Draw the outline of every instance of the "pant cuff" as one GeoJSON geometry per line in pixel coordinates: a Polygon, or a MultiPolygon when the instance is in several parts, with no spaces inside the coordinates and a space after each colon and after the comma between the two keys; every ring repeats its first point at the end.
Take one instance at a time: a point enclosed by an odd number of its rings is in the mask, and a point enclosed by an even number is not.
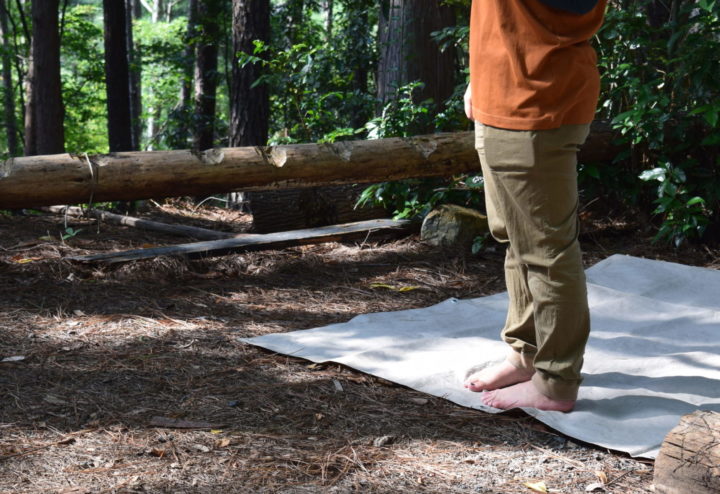
{"type": "Polygon", "coordinates": [[[534,363],[535,353],[529,354],[530,353],[519,352],[513,349],[509,353],[507,359],[512,365],[523,370],[534,371],[534,363]]]}
{"type": "Polygon", "coordinates": [[[549,398],[556,400],[567,401],[572,401],[576,400],[580,383],[579,381],[571,381],[559,379],[548,375],[538,370],[533,376],[531,380],[536,389],[549,398]]]}

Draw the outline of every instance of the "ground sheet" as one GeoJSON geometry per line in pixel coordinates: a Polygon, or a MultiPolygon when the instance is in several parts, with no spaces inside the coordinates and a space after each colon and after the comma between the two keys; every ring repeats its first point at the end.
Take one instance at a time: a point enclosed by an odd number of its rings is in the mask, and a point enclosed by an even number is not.
{"type": "MultiPolygon", "coordinates": [[[[560,432],[580,440],[636,456],[654,458],[665,436],[679,421],[681,416],[698,409],[720,411],[720,271],[619,255],[614,255],[587,270],[592,327],[583,369],[584,381],[575,410],[569,414],[526,409],[527,413],[560,432]]],[[[507,350],[499,340],[499,329],[504,323],[508,295],[502,293],[487,297],[464,300],[450,299],[428,308],[360,315],[347,322],[309,330],[267,335],[243,340],[248,343],[316,362],[332,361],[466,406],[492,413],[499,411],[483,405],[478,394],[463,389],[462,382],[468,372],[502,360],[507,350]]]]}

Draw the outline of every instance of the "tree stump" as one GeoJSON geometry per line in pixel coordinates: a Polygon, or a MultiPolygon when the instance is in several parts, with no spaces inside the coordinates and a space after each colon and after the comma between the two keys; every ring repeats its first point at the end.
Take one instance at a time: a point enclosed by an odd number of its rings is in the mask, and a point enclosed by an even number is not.
{"type": "Polygon", "coordinates": [[[655,463],[654,476],[655,491],[659,494],[720,494],[720,413],[709,411],[697,411],[683,417],[680,422],[666,437],[655,463]]]}
{"type": "Polygon", "coordinates": [[[368,207],[354,207],[365,186],[357,185],[341,185],[337,186],[273,190],[257,192],[253,191],[246,193],[253,219],[253,230],[258,233],[268,233],[316,227],[390,217],[390,213],[383,208],[374,206],[368,207]]]}

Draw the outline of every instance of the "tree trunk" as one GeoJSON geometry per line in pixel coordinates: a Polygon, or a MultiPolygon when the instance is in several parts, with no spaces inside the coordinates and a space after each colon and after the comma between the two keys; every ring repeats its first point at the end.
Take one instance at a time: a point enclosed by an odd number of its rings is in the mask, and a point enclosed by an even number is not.
{"type": "Polygon", "coordinates": [[[326,41],[331,42],[333,37],[334,17],[334,0],[325,0],[324,5],[326,13],[326,22],[325,26],[326,32],[326,41]]]}
{"type": "Polygon", "coordinates": [[[253,230],[258,233],[267,233],[309,228],[388,217],[388,211],[381,207],[372,207],[354,208],[365,186],[356,184],[327,187],[320,187],[252,192],[251,197],[251,207],[253,218],[253,230]]]}
{"type": "Polygon", "coordinates": [[[0,0],[0,41],[2,44],[2,70],[5,116],[4,114],[8,150],[9,156],[18,156],[17,126],[12,74],[12,63],[10,55],[12,51],[10,44],[8,33],[7,18],[7,13],[5,0],[0,0]]]}
{"type": "MultiPolygon", "coordinates": [[[[372,7],[374,0],[348,0],[345,6],[343,30],[343,37],[346,41],[344,57],[347,61],[349,67],[353,67],[353,79],[352,88],[358,94],[368,94],[368,80],[374,60],[373,48],[375,43],[370,41],[367,27],[369,20],[369,11],[372,7]]],[[[350,126],[357,129],[362,127],[373,117],[362,102],[358,100],[350,118],[350,126]]]]}
{"type": "Polygon", "coordinates": [[[267,84],[262,84],[252,87],[263,72],[260,64],[247,64],[241,68],[236,54],[243,52],[253,54],[255,40],[260,40],[266,43],[270,42],[270,7],[269,0],[233,0],[233,55],[232,59],[231,116],[229,142],[231,146],[265,145],[268,139],[269,119],[269,92],[267,84]]]}
{"type": "Polygon", "coordinates": [[[103,0],[105,35],[105,64],[108,122],[109,147],[111,152],[124,151],[129,151],[133,149],[129,68],[128,57],[128,29],[125,0],[103,0]]]}
{"type": "Polygon", "coordinates": [[[142,129],[142,99],[141,70],[141,54],[134,41],[133,28],[133,20],[137,18],[136,14],[138,7],[139,0],[126,0],[127,44],[128,59],[129,65],[130,107],[132,150],[139,150],[141,145],[142,129]]]}
{"type": "MultiPolygon", "coordinates": [[[[125,200],[219,193],[243,189],[290,188],[389,181],[418,177],[442,177],[479,172],[480,166],[475,149],[473,131],[404,138],[396,138],[367,141],[345,141],[332,144],[307,144],[267,147],[251,147],[216,149],[201,153],[194,151],[137,152],[95,156],[61,155],[11,159],[0,163],[0,209],[87,202],[91,199],[99,201],[125,200]]],[[[594,139],[592,132],[590,138],[578,155],[581,162],[591,161],[586,156],[593,155],[594,160],[610,161],[619,152],[604,139],[594,139]]]]}
{"type": "Polygon", "coordinates": [[[305,0],[286,0],[286,1],[282,8],[285,14],[284,25],[286,43],[286,47],[288,48],[298,43],[298,29],[303,20],[303,15],[305,4],[305,0]]]}
{"type": "Polygon", "coordinates": [[[30,117],[29,126],[26,122],[26,147],[25,154],[49,154],[62,153],[64,149],[64,130],[63,126],[64,112],[61,87],[60,66],[59,9],[59,0],[33,0],[32,5],[33,31],[31,64],[29,76],[30,91],[26,116],[30,117]]]}
{"type": "Polygon", "coordinates": [[[378,70],[378,97],[383,104],[394,99],[397,88],[414,81],[421,81],[425,86],[418,91],[417,102],[432,98],[438,108],[452,95],[454,88],[454,52],[450,50],[443,53],[431,37],[432,32],[455,24],[455,18],[453,8],[442,4],[439,0],[389,0],[380,8],[380,20],[379,33],[380,55],[378,70]]]}
{"type": "Polygon", "coordinates": [[[192,113],[193,89],[193,79],[195,59],[195,52],[197,29],[197,0],[189,0],[188,4],[187,17],[188,21],[185,35],[184,66],[183,76],[178,103],[176,109],[175,114],[178,124],[176,136],[170,143],[172,148],[181,149],[187,148],[191,130],[190,125],[192,113]]]}
{"type": "Polygon", "coordinates": [[[214,123],[216,111],[216,96],[218,80],[218,45],[220,32],[219,17],[221,10],[221,0],[198,0],[198,26],[201,31],[196,53],[195,74],[195,124],[193,132],[193,149],[204,150],[212,148],[214,144],[214,123]]]}

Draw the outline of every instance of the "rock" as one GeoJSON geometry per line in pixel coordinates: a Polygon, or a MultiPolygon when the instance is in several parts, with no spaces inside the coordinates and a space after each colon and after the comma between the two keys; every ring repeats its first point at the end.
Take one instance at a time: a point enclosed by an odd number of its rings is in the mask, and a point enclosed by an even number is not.
{"type": "Polygon", "coordinates": [[[423,222],[421,230],[421,240],[437,247],[450,247],[470,250],[474,239],[478,236],[488,232],[488,221],[486,216],[475,210],[455,205],[447,204],[439,207],[429,213],[423,222]]]}

